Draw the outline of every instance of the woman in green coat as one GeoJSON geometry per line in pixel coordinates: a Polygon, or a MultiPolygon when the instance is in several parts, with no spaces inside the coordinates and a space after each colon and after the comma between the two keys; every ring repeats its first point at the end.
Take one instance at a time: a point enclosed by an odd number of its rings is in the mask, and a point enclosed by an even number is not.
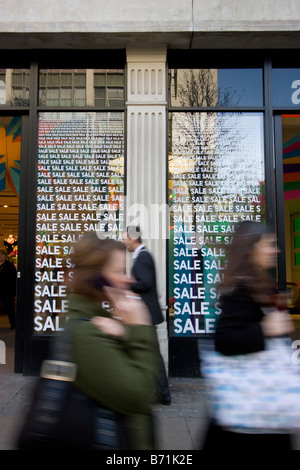
{"type": "Polygon", "coordinates": [[[131,281],[126,274],[126,254],[123,246],[112,240],[100,240],[94,232],[84,237],[77,242],[73,259],[74,267],[69,304],[69,316],[68,329],[75,325],[73,337],[74,358],[77,365],[77,376],[75,384],[79,389],[105,407],[124,415],[129,437],[129,448],[137,450],[154,448],[154,433],[151,409],[155,392],[154,382],[157,371],[156,337],[149,313],[144,304],[137,296],[128,290],[131,281]],[[74,322],[75,317],[87,319],[91,321],[74,322]],[[103,308],[103,302],[110,305],[109,309],[103,308]]]}

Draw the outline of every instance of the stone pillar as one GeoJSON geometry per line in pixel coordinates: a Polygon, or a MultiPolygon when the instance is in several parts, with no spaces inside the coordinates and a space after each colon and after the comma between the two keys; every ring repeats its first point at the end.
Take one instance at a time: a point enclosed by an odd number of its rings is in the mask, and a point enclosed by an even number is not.
{"type": "MultiPolygon", "coordinates": [[[[166,249],[169,225],[167,199],[167,161],[166,157],[167,147],[167,96],[166,48],[162,47],[154,48],[127,48],[127,172],[126,225],[140,225],[143,241],[155,259],[157,278],[157,286],[162,310],[165,317],[167,310],[167,256],[166,249]]],[[[167,366],[168,352],[168,343],[167,324],[165,322],[157,327],[161,351],[167,366]]]]}

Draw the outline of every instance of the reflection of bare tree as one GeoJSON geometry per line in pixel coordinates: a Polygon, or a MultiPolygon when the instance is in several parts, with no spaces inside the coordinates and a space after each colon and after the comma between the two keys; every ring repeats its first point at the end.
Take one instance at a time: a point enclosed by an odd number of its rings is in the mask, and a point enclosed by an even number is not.
{"type": "Polygon", "coordinates": [[[174,162],[178,157],[182,164],[182,172],[169,176],[179,188],[179,181],[182,187],[188,192],[193,216],[192,224],[197,235],[206,221],[202,216],[202,221],[197,217],[195,204],[203,204],[204,198],[210,203],[212,209],[210,213],[214,213],[219,220],[222,211],[222,207],[226,208],[226,201],[234,198],[247,196],[260,195],[258,185],[263,176],[262,161],[261,116],[234,111],[218,112],[197,110],[197,107],[213,108],[216,104],[235,107],[242,96],[230,88],[221,89],[217,81],[217,71],[205,70],[185,70],[173,75],[178,84],[176,98],[178,103],[190,110],[186,112],[175,113],[171,114],[171,140],[170,145],[171,153],[170,157],[174,162]],[[191,173],[186,175],[186,170],[191,173]]]}
{"type": "Polygon", "coordinates": [[[172,80],[179,83],[174,83],[174,87],[180,106],[187,107],[210,107],[214,106],[227,107],[233,107],[237,106],[242,96],[240,93],[230,87],[221,87],[218,81],[218,71],[211,69],[190,69],[175,73],[172,80]]]}
{"type": "MultiPolygon", "coordinates": [[[[248,200],[245,196],[257,194],[257,185],[262,175],[262,139],[261,132],[262,115],[243,114],[237,110],[232,111],[229,107],[237,107],[242,95],[231,88],[221,88],[218,82],[218,70],[179,70],[171,72],[172,105],[180,108],[180,112],[173,112],[170,116],[170,162],[171,198],[174,203],[174,218],[170,222],[174,229],[174,242],[177,233],[183,233],[184,243],[188,246],[191,235],[197,239],[197,250],[191,255],[186,252],[175,256],[194,256],[199,262],[197,272],[203,274],[203,281],[196,278],[194,270],[191,274],[193,281],[188,284],[184,277],[184,270],[181,277],[171,278],[170,289],[180,280],[181,290],[186,284],[192,292],[195,300],[197,294],[196,283],[204,286],[205,300],[209,305],[209,314],[217,315],[216,304],[216,297],[210,295],[208,275],[216,274],[213,286],[216,287],[222,272],[219,273],[220,262],[225,263],[224,254],[216,254],[207,248],[217,249],[216,242],[224,241],[229,244],[231,233],[242,212],[248,213],[239,202],[248,200]],[[216,106],[223,107],[222,113],[215,110],[216,106]],[[184,210],[186,217],[181,215],[184,210]]],[[[189,311],[182,307],[183,313],[192,323],[197,320],[195,316],[189,317],[189,311]]],[[[202,300],[197,297],[195,311],[199,311],[202,300]]],[[[175,272],[174,264],[170,263],[170,273],[175,272]]],[[[181,306],[186,305],[181,297],[181,306]]]]}
{"type": "Polygon", "coordinates": [[[199,70],[183,70],[178,87],[178,99],[181,106],[186,107],[208,107],[217,105],[218,91],[216,79],[210,69],[201,69],[199,70]]]}
{"type": "Polygon", "coordinates": [[[19,107],[25,106],[29,106],[29,99],[20,97],[15,96],[17,97],[12,98],[8,103],[8,105],[13,106],[21,106],[19,107]]]}
{"type": "MultiPolygon", "coordinates": [[[[213,179],[217,180],[216,169],[216,161],[235,149],[241,137],[236,121],[233,126],[227,116],[238,119],[239,113],[235,113],[235,117],[229,112],[223,113],[209,112],[200,112],[196,111],[173,115],[172,141],[170,145],[171,152],[174,159],[179,155],[194,160],[194,174],[197,174],[197,180],[203,181],[203,194],[217,194],[213,190],[213,179]],[[176,132],[175,128],[181,130],[176,132]]],[[[181,107],[188,108],[211,108],[216,106],[233,107],[237,105],[241,97],[237,92],[230,88],[221,88],[218,82],[218,71],[209,69],[186,70],[178,71],[171,76],[171,89],[176,92],[176,100],[181,107]]],[[[192,201],[194,178],[187,179],[182,175],[192,201]]],[[[194,211],[193,224],[196,228],[196,215],[194,211]]]]}

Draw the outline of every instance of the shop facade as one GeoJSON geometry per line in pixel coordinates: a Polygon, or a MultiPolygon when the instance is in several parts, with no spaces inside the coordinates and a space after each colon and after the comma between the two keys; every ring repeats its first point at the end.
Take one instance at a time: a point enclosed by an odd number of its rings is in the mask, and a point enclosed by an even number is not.
{"type": "Polygon", "coordinates": [[[78,33],[70,44],[71,35],[32,33],[12,35],[9,49],[9,33],[1,32],[6,48],[1,51],[0,92],[1,167],[3,175],[2,195],[14,203],[10,219],[2,207],[0,211],[0,220],[2,236],[14,235],[18,242],[13,261],[17,267],[15,371],[35,375],[47,353],[51,336],[62,330],[68,315],[67,284],[72,275],[70,256],[77,239],[86,232],[96,231],[99,237],[119,238],[127,225],[140,225],[144,242],[155,257],[161,305],[166,321],[158,327],[160,346],[170,374],[174,376],[195,376],[199,375],[198,338],[212,337],[219,313],[218,288],[226,262],[226,249],[237,226],[243,219],[271,224],[277,234],[280,250],[275,276],[281,289],[291,289],[290,311],[297,315],[300,278],[300,70],[297,66],[298,51],[293,38],[278,26],[265,38],[263,32],[221,34],[218,30],[204,37],[203,47],[199,47],[201,30],[190,35],[186,24],[181,33],[144,33],[137,42],[138,32],[128,29],[126,36],[107,32],[95,37],[96,49],[90,45],[90,37],[78,33]],[[283,38],[280,47],[271,38],[283,38]],[[38,46],[43,36],[47,47],[38,46]]]}

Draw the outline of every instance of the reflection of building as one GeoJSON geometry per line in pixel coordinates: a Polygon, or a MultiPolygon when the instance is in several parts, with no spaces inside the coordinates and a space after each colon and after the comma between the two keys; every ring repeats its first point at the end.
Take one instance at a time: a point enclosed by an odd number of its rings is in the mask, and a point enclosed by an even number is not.
{"type": "MultiPolygon", "coordinates": [[[[69,70],[65,69],[55,70],[41,70],[39,77],[39,101],[41,105],[52,106],[92,106],[117,108],[123,106],[124,96],[124,75],[123,70],[95,70],[89,69],[69,70]]],[[[29,104],[29,79],[30,75],[29,70],[15,69],[2,69],[0,72],[0,100],[2,105],[8,105],[17,106],[29,104]]]]}
{"type": "MultiPolygon", "coordinates": [[[[200,330],[211,331],[212,319],[217,316],[217,282],[224,265],[217,242],[228,243],[235,224],[244,218],[268,221],[277,229],[281,251],[277,273],[280,283],[297,281],[299,252],[298,199],[298,146],[300,130],[296,115],[299,111],[299,69],[295,68],[295,59],[299,51],[299,16],[297,0],[290,0],[284,4],[267,0],[263,8],[258,0],[246,3],[229,0],[223,2],[185,1],[145,2],[129,1],[121,9],[119,0],[111,0],[108,10],[105,2],[77,2],[71,11],[64,0],[41,7],[37,0],[28,0],[24,9],[14,9],[11,2],[4,0],[1,4],[0,130],[5,125],[5,145],[0,150],[0,166],[15,147],[22,153],[4,168],[12,171],[8,174],[1,172],[2,180],[19,176],[20,188],[19,206],[5,213],[3,195],[0,191],[0,220],[12,220],[19,225],[19,284],[17,304],[22,313],[16,332],[16,369],[27,373],[37,370],[47,342],[47,328],[35,334],[32,330],[36,221],[37,195],[41,195],[39,217],[45,217],[46,241],[59,234],[59,240],[73,241],[73,232],[52,229],[58,220],[50,220],[52,212],[68,229],[93,227],[93,217],[101,217],[106,231],[115,217],[120,216],[120,198],[126,195],[125,224],[138,222],[141,214],[144,240],[156,258],[161,306],[167,318],[170,304],[170,322],[159,327],[161,349],[172,374],[185,375],[196,374],[198,365],[196,340],[200,330]],[[122,124],[122,150],[115,142],[113,147],[109,133],[94,125],[100,114],[106,122],[118,115],[122,124]],[[61,200],[47,192],[38,192],[52,176],[56,180],[54,187],[61,200]],[[289,146],[291,160],[289,169],[282,165],[282,146],[289,146]],[[85,134],[68,130],[72,123],[79,125],[80,118],[86,121],[85,134]],[[183,336],[175,333],[174,320],[187,319],[183,336]],[[80,213],[75,208],[75,195],[92,200],[76,199],[76,204],[86,204],[80,213]],[[44,177],[39,174],[38,157],[44,162],[44,177]],[[85,179],[93,189],[85,194],[85,179]],[[105,168],[96,170],[101,176],[93,175],[93,166],[105,168]],[[171,213],[171,231],[166,229],[171,213]],[[42,124],[47,135],[47,139],[41,134],[42,124]],[[103,206],[90,208],[93,202],[103,206]],[[92,178],[101,178],[98,182],[91,183],[92,178]],[[50,206],[59,202],[60,208],[50,206]],[[164,208],[169,203],[170,213],[164,208]]],[[[53,306],[57,292],[50,283],[60,285],[61,276],[69,275],[66,257],[61,267],[62,274],[38,274],[49,289],[53,306]]],[[[61,246],[68,253],[67,243],[61,246]]]]}
{"type": "Polygon", "coordinates": [[[25,106],[29,104],[29,71],[20,69],[0,69],[0,101],[2,105],[9,104],[13,106],[25,106]]]}
{"type": "Polygon", "coordinates": [[[123,106],[124,96],[124,74],[122,70],[90,70],[59,70],[41,70],[40,77],[40,103],[44,105],[53,106],[95,106],[104,107],[104,106],[116,108],[123,106]]]}

